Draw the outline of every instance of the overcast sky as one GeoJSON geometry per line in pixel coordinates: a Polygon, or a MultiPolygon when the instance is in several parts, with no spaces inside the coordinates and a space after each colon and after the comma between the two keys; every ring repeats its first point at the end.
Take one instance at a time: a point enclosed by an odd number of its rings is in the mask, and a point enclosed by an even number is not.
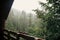
{"type": "Polygon", "coordinates": [[[29,12],[33,13],[33,11],[32,10],[40,7],[38,1],[47,2],[44,0],[14,0],[14,2],[12,8],[14,8],[21,11],[23,10],[27,12],[27,13],[31,13],[29,12]]]}

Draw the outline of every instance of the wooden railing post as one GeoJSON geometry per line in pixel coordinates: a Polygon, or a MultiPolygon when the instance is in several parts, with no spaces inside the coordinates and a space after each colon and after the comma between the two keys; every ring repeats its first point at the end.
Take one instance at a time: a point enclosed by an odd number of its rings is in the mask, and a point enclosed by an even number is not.
{"type": "Polygon", "coordinates": [[[8,31],[8,40],[10,40],[10,31],[8,31]]]}
{"type": "Polygon", "coordinates": [[[19,33],[17,33],[17,40],[20,40],[19,33]]]}

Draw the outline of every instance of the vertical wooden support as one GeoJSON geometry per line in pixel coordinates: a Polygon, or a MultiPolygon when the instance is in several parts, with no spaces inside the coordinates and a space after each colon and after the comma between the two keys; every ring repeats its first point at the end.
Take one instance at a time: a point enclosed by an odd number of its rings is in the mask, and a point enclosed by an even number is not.
{"type": "Polygon", "coordinates": [[[3,30],[5,26],[5,21],[7,18],[12,5],[13,1],[14,0],[0,0],[0,40],[4,40],[3,35],[3,30]]]}
{"type": "Polygon", "coordinates": [[[17,35],[17,40],[20,40],[20,37],[18,32],[17,35]]]}
{"type": "Polygon", "coordinates": [[[8,40],[10,40],[10,31],[8,31],[8,40]]]}
{"type": "Polygon", "coordinates": [[[4,27],[5,23],[4,25],[5,21],[6,20],[1,20],[0,18],[0,40],[1,40],[5,39],[3,37],[3,31],[4,27]]]}

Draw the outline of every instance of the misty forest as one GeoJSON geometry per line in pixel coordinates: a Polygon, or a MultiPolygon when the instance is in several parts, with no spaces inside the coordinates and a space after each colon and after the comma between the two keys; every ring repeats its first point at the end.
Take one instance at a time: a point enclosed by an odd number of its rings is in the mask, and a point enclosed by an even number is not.
{"type": "Polygon", "coordinates": [[[40,38],[42,38],[46,40],[59,40],[60,34],[60,0],[47,0],[47,2],[46,3],[40,2],[38,2],[39,6],[40,4],[42,9],[41,10],[38,8],[31,10],[35,12],[33,13],[28,13],[23,10],[24,11],[20,11],[16,9],[12,8],[9,15],[7,21],[6,19],[5,27],[6,25],[5,29],[10,30],[16,32],[24,32],[28,34],[29,35],[34,36],[40,38]]]}

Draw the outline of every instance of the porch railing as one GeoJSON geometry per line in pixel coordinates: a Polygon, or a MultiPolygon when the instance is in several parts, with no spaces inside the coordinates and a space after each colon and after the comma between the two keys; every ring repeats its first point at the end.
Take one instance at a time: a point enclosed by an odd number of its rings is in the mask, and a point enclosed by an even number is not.
{"type": "Polygon", "coordinates": [[[4,40],[22,40],[19,38],[23,38],[25,40],[45,40],[40,38],[39,38],[27,35],[28,34],[18,33],[6,30],[4,30],[4,40]]]}

